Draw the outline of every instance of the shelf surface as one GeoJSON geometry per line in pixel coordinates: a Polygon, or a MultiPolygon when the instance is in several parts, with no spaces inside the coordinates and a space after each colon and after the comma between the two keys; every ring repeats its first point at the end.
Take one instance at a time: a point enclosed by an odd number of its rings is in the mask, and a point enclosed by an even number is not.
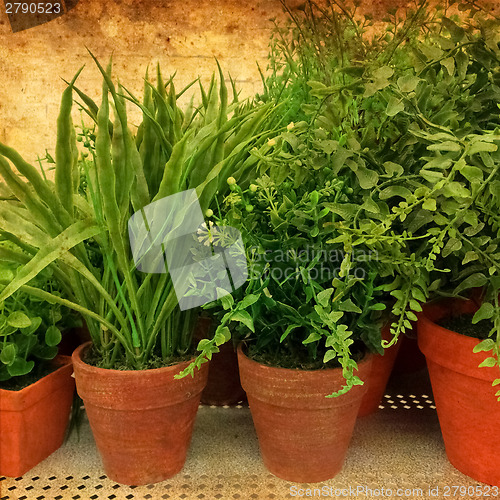
{"type": "MultiPolygon", "coordinates": [[[[234,407],[218,407],[200,406],[191,446],[184,469],[176,476],[166,481],[152,485],[136,487],[119,485],[106,478],[87,420],[82,423],[79,440],[75,432],[61,448],[22,478],[0,478],[0,500],[86,500],[90,499],[129,500],[135,499],[236,500],[298,498],[301,492],[305,498],[445,498],[445,487],[461,486],[466,487],[485,486],[458,472],[447,460],[430,388],[426,374],[422,372],[411,376],[393,378],[377,414],[358,419],[343,470],[333,480],[307,485],[281,480],[267,472],[260,458],[258,444],[249,409],[245,404],[234,407]],[[439,497],[429,494],[430,487],[435,492],[438,487],[439,497]]],[[[454,495],[452,489],[449,495],[454,498],[475,498],[469,494],[461,495],[458,489],[454,495]]]]}

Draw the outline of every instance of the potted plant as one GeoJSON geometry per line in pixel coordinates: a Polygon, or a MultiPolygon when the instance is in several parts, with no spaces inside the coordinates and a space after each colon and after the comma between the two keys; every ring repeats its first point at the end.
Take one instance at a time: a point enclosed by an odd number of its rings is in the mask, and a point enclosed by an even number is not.
{"type": "MultiPolygon", "coordinates": [[[[71,358],[57,355],[62,329],[71,325],[71,317],[65,309],[58,305],[39,300],[19,290],[1,304],[0,311],[0,334],[2,338],[0,349],[0,418],[2,430],[0,437],[0,476],[20,477],[60,447],[63,441],[68,423],[74,392],[71,358]]],[[[12,280],[20,266],[19,257],[29,258],[12,249],[8,243],[2,242],[0,246],[0,290],[12,280]]],[[[60,292],[51,272],[46,271],[28,284],[33,288],[47,291],[60,292]]]]}
{"type": "Polygon", "coordinates": [[[201,356],[209,356],[212,349],[232,337],[241,345],[238,351],[242,384],[247,393],[265,464],[271,472],[286,479],[300,481],[319,481],[334,476],[341,468],[364,391],[361,383],[370,381],[370,352],[381,350],[381,326],[391,318],[383,316],[387,299],[385,287],[394,281],[391,277],[398,268],[412,267],[420,262],[406,255],[407,238],[403,235],[374,246],[370,240],[354,241],[350,235],[339,230],[344,225],[338,213],[351,213],[362,189],[353,177],[338,175],[335,163],[329,160],[323,131],[301,122],[289,125],[252,153],[259,161],[260,176],[246,190],[233,178],[227,179],[232,190],[214,217],[217,224],[203,236],[215,247],[228,245],[232,240],[222,228],[228,225],[241,231],[249,265],[249,280],[239,292],[204,307],[215,309],[220,322],[213,339],[200,342],[201,356]]]}
{"type": "MultiPolygon", "coordinates": [[[[420,194],[438,181],[437,162],[428,152],[429,140],[417,134],[421,131],[435,137],[444,132],[434,146],[438,152],[450,135],[461,138],[464,133],[481,133],[484,128],[492,129],[499,124],[497,112],[498,52],[495,20],[473,2],[459,2],[459,18],[449,5],[439,5],[431,9],[424,0],[414,9],[388,12],[375,33],[372,17],[358,13],[358,4],[347,5],[342,2],[306,2],[300,11],[292,11],[283,0],[288,25],[282,26],[276,24],[272,39],[267,76],[263,76],[264,92],[258,97],[265,102],[287,100],[280,115],[286,121],[308,120],[326,131],[317,143],[337,164],[337,171],[358,180],[365,193],[360,205],[338,213],[346,227],[353,222],[355,231],[365,225],[374,234],[367,220],[383,220],[388,210],[397,222],[386,224],[380,239],[387,238],[387,231],[418,235],[408,249],[408,254],[422,255],[418,240],[425,237],[425,229],[439,221],[440,207],[435,209],[433,200],[422,199],[420,194]],[[409,204],[407,199],[416,194],[416,198],[409,204]]],[[[397,347],[399,334],[410,328],[421,308],[418,304],[443,287],[445,263],[440,261],[435,265],[440,268],[432,287],[425,273],[418,272],[420,283],[414,297],[405,293],[406,299],[397,301],[394,311],[410,309],[407,325],[401,320],[390,340],[384,339],[384,347],[394,346],[373,361],[373,370],[382,374],[377,392],[381,394],[391,370],[394,356],[389,356],[397,347]]],[[[408,279],[418,280],[410,271],[406,276],[407,288],[411,288],[408,279]]],[[[377,398],[373,398],[370,405],[372,410],[377,408],[377,398]]],[[[450,210],[449,195],[443,210],[450,210]]]]}
{"type": "Polygon", "coordinates": [[[486,301],[479,309],[475,302],[456,299],[443,303],[426,311],[419,321],[419,346],[426,357],[432,384],[433,392],[448,459],[457,469],[476,480],[492,485],[500,486],[500,476],[496,465],[500,457],[496,444],[498,437],[498,430],[500,423],[500,412],[498,401],[500,393],[491,387],[500,384],[498,369],[498,286],[495,291],[497,296],[492,302],[486,301]]]}
{"type": "MultiPolygon", "coordinates": [[[[474,12],[466,27],[443,17],[443,30],[439,37],[433,34],[417,48],[414,69],[399,78],[388,73],[386,85],[371,96],[376,97],[364,116],[367,121],[373,112],[385,117],[379,135],[382,144],[373,143],[368,135],[357,136],[361,149],[368,146],[374,154],[369,156],[371,166],[386,169],[385,180],[373,188],[363,209],[380,214],[381,226],[376,230],[369,222],[372,217],[357,211],[343,216],[345,228],[340,230],[366,242],[370,237],[374,243],[395,235],[410,235],[408,255],[420,256],[420,265],[413,265],[413,278],[392,294],[396,299],[396,308],[420,311],[419,302],[424,302],[435,296],[462,296],[469,291],[483,287],[488,290],[474,319],[464,318],[461,325],[444,328],[432,324],[453,315],[456,301],[428,307],[418,322],[419,344],[427,359],[445,444],[450,461],[463,472],[476,479],[498,485],[497,461],[499,456],[491,443],[497,440],[498,405],[492,385],[498,385],[498,349],[499,340],[498,303],[500,262],[498,253],[499,227],[497,216],[500,192],[498,115],[495,111],[500,101],[497,89],[498,73],[499,40],[492,20],[481,20],[474,12]],[[483,329],[482,342],[456,334],[450,330],[472,329],[471,323],[491,320],[483,329]],[[489,354],[474,355],[473,350],[489,354]]],[[[394,330],[395,338],[405,329],[404,319],[394,330]]],[[[479,307],[470,302],[466,307],[469,314],[479,307]]],[[[407,327],[417,316],[406,316],[407,327]]]]}
{"type": "MultiPolygon", "coordinates": [[[[103,76],[102,102],[99,106],[75,87],[76,76],[63,93],[58,124],[54,181],[44,177],[9,147],[0,144],[2,178],[17,198],[17,202],[6,202],[0,213],[3,231],[14,241],[28,249],[32,257],[0,295],[1,302],[20,289],[37,296],[72,308],[83,315],[93,342],[77,349],[73,355],[77,389],[84,402],[107,475],[112,479],[126,484],[141,484],[159,481],[176,474],[183,466],[201,393],[207,378],[207,365],[199,358],[191,377],[175,380],[193,356],[192,331],[197,312],[194,308],[181,309],[172,278],[172,268],[167,271],[161,244],[152,243],[146,250],[156,250],[151,273],[129,242],[130,236],[141,250],[142,237],[148,239],[146,216],[171,195],[189,196],[189,203],[177,208],[182,212],[193,208],[201,219],[219,190],[224,193],[227,174],[243,180],[255,163],[245,149],[258,139],[257,129],[269,116],[269,107],[253,107],[238,103],[236,90],[230,103],[221,70],[219,85],[213,77],[208,90],[200,86],[200,104],[180,108],[176,101],[187,89],[176,92],[172,78],[165,84],[158,68],[156,86],[147,77],[142,103],[111,80],[111,67],[106,70],[96,61],[103,76]],[[49,292],[29,289],[28,280],[48,267],[58,271],[58,279],[70,295],[66,300],[49,292]],[[78,135],[72,123],[71,110],[75,90],[93,123],[90,127],[84,124],[78,135]],[[127,120],[126,99],[142,110],[143,120],[135,135],[130,131],[127,120]],[[84,144],[81,154],[77,147],[78,140],[84,144]]],[[[164,211],[157,221],[170,220],[164,211]]]]}

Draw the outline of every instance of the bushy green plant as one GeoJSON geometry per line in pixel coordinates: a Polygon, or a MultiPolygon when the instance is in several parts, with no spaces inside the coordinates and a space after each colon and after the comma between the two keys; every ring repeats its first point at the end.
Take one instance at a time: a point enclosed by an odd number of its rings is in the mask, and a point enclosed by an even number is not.
{"type": "MultiPolygon", "coordinates": [[[[220,323],[213,339],[205,339],[199,344],[200,357],[213,355],[220,345],[232,336],[235,341],[248,343],[248,355],[269,365],[309,369],[341,365],[346,383],[338,395],[363,382],[355,375],[356,363],[366,351],[382,352],[381,327],[392,319],[384,310],[393,301],[389,291],[402,291],[403,284],[394,286],[394,277],[404,273],[416,275],[415,267],[424,265],[423,260],[409,255],[408,248],[412,238],[406,234],[371,240],[354,239],[348,244],[344,230],[350,214],[364,203],[368,190],[361,188],[356,176],[340,175],[328,149],[331,145],[322,129],[315,129],[303,122],[289,125],[252,153],[259,161],[259,177],[245,190],[232,179],[228,179],[232,191],[225,199],[214,218],[217,223],[206,237],[213,246],[226,246],[224,225],[239,228],[243,236],[249,268],[249,278],[246,284],[234,294],[208,306],[215,311],[220,323]]],[[[398,321],[400,311],[394,307],[398,321]]]]}
{"type": "MultiPolygon", "coordinates": [[[[317,135],[317,141],[300,150],[292,146],[284,153],[291,164],[304,164],[305,157],[312,156],[316,169],[329,168],[334,174],[347,179],[355,194],[349,203],[335,204],[330,209],[342,219],[333,225],[340,234],[333,241],[344,241],[346,252],[358,245],[366,245],[384,255],[379,247],[389,243],[401,246],[406,262],[395,267],[392,273],[394,280],[383,288],[396,299],[391,310],[398,320],[392,325],[393,342],[410,327],[422,303],[437,295],[462,295],[472,288],[486,287],[485,301],[474,321],[484,318],[494,319],[490,338],[479,346],[478,350],[492,350],[492,355],[486,363],[490,366],[497,364],[500,341],[498,298],[499,288],[499,229],[497,213],[500,195],[499,160],[499,120],[500,42],[497,20],[486,17],[471,4],[465,2],[458,5],[468,16],[449,18],[445,8],[435,9],[432,20],[410,14],[406,22],[413,34],[397,43],[397,50],[389,50],[389,57],[350,58],[355,63],[346,69],[322,49],[328,45],[312,38],[309,46],[301,32],[305,47],[293,45],[296,55],[288,53],[285,45],[275,48],[285,59],[284,67],[296,77],[288,80],[275,69],[272,76],[291,92],[298,81],[308,85],[307,96],[301,96],[303,116],[317,135]],[[313,72],[301,72],[306,62],[315,69],[325,64],[325,57],[329,63],[326,77],[316,69],[317,78],[306,80],[313,72]]],[[[302,18],[293,18],[292,38],[298,38],[300,30],[312,30],[315,34],[327,33],[334,19],[343,18],[341,26],[352,26],[352,12],[347,10],[328,17],[319,7],[319,24],[310,23],[313,6],[302,18]]],[[[340,31],[341,46],[349,48],[353,28],[340,31]]],[[[387,32],[394,32],[397,21],[388,19],[387,32]]],[[[389,36],[386,41],[390,43],[399,37],[389,36]]]]}

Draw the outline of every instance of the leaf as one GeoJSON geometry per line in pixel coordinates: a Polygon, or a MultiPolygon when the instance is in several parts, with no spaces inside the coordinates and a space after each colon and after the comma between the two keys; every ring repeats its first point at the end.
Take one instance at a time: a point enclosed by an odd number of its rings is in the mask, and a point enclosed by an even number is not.
{"type": "Polygon", "coordinates": [[[282,343],[291,332],[292,331],[297,328],[301,326],[302,325],[296,324],[292,324],[287,327],[285,331],[281,336],[280,339],[280,343],[282,343]]]}
{"type": "Polygon", "coordinates": [[[254,294],[250,294],[245,296],[242,300],[238,302],[238,309],[245,309],[259,300],[259,296],[258,296],[254,294]]]}
{"type": "Polygon", "coordinates": [[[10,343],[3,347],[3,348],[0,353],[0,360],[3,364],[7,365],[11,365],[14,361],[16,357],[17,353],[17,348],[15,344],[11,343],[10,343]]]}
{"type": "Polygon", "coordinates": [[[343,314],[343,312],[341,311],[332,311],[332,312],[328,314],[328,318],[334,323],[336,323],[342,318],[343,314]]]}
{"type": "Polygon", "coordinates": [[[453,181],[446,184],[443,188],[443,192],[446,196],[456,198],[467,198],[471,196],[470,191],[458,182],[453,181]]]}
{"type": "MultiPolygon", "coordinates": [[[[491,339],[485,339],[476,345],[473,350],[474,353],[482,352],[486,352],[490,351],[494,349],[496,345],[494,341],[491,339]]],[[[474,319],[473,322],[474,324],[474,319]]]]}
{"type": "Polygon", "coordinates": [[[32,354],[38,358],[46,360],[50,360],[54,358],[57,354],[59,349],[55,346],[39,345],[33,349],[32,354]]]}
{"type": "Polygon", "coordinates": [[[427,148],[430,151],[446,151],[457,152],[461,151],[461,147],[460,146],[457,142],[449,141],[444,141],[439,143],[428,145],[427,148]]]}
{"type": "Polygon", "coordinates": [[[383,165],[386,171],[389,176],[395,176],[393,175],[399,176],[403,174],[404,172],[404,168],[400,165],[396,163],[389,161],[387,161],[383,163],[383,165]]]}
{"type": "Polygon", "coordinates": [[[320,338],[321,340],[321,336],[320,334],[316,332],[312,332],[302,343],[305,345],[310,343],[318,341],[320,338]]]}
{"type": "Polygon", "coordinates": [[[406,199],[410,197],[412,193],[409,189],[402,186],[395,185],[389,186],[382,190],[379,195],[380,199],[388,199],[393,197],[398,196],[406,200],[406,199]]]}
{"type": "Polygon", "coordinates": [[[317,303],[326,308],[328,305],[331,296],[334,290],[331,288],[323,290],[317,294],[317,303]]]}
{"type": "Polygon", "coordinates": [[[387,66],[384,66],[379,68],[373,72],[373,78],[376,80],[386,80],[390,78],[394,73],[393,69],[387,66]]]}
{"type": "Polygon", "coordinates": [[[493,304],[486,302],[481,305],[481,306],[475,314],[472,320],[472,323],[475,324],[482,320],[492,318],[494,313],[494,308],[493,304]]]}
{"type": "Polygon", "coordinates": [[[380,209],[377,203],[370,197],[367,197],[362,206],[363,209],[369,212],[377,214],[380,213],[380,209]]]}
{"type": "Polygon", "coordinates": [[[221,289],[217,289],[217,293],[218,295],[224,293],[226,293],[220,299],[223,308],[226,310],[230,309],[231,307],[234,303],[234,299],[231,294],[227,294],[225,290],[221,289]]]}
{"type": "Polygon", "coordinates": [[[453,76],[455,72],[455,61],[453,57],[448,57],[441,61],[441,65],[446,68],[447,71],[450,76],[453,76]]]}
{"type": "Polygon", "coordinates": [[[460,169],[460,172],[467,180],[471,182],[476,181],[482,181],[483,179],[483,172],[480,168],[472,166],[466,165],[460,169]]]}
{"type": "Polygon", "coordinates": [[[392,96],[389,100],[385,111],[388,116],[392,117],[398,114],[399,112],[404,111],[405,107],[404,104],[401,99],[397,99],[396,97],[392,96]]]}
{"type": "Polygon", "coordinates": [[[465,34],[465,30],[456,24],[455,22],[448,18],[443,16],[442,21],[443,24],[450,34],[453,42],[456,43],[460,42],[464,38],[465,34]]]}
{"type": "Polygon", "coordinates": [[[481,152],[493,152],[497,151],[498,148],[496,144],[491,143],[487,142],[476,141],[471,144],[471,145],[468,151],[469,156],[473,156],[471,155],[481,152]]]}
{"type": "Polygon", "coordinates": [[[445,257],[449,256],[450,254],[459,250],[462,248],[462,243],[459,239],[455,238],[450,238],[447,242],[442,251],[442,256],[445,257]]]}
{"type": "Polygon", "coordinates": [[[464,265],[468,263],[478,259],[478,256],[476,252],[474,251],[467,251],[462,261],[462,265],[464,265]]]}
{"type": "Polygon", "coordinates": [[[362,313],[362,310],[349,298],[339,304],[339,308],[341,311],[358,313],[362,313]]]}
{"type": "Polygon", "coordinates": [[[455,289],[453,293],[458,294],[464,290],[472,288],[478,288],[484,286],[488,280],[484,274],[479,272],[473,274],[469,276],[459,285],[455,289]]]}
{"type": "Polygon", "coordinates": [[[424,179],[430,183],[435,183],[444,178],[443,173],[424,169],[422,169],[421,171],[420,169],[420,174],[424,179]]]}
{"type": "Polygon", "coordinates": [[[56,326],[52,325],[47,328],[45,335],[45,341],[47,345],[52,347],[57,345],[61,342],[62,336],[60,331],[56,326]]]}
{"type": "Polygon", "coordinates": [[[323,359],[323,363],[325,364],[334,359],[335,359],[336,355],[337,355],[336,351],[332,349],[330,349],[326,351],[323,359]]]}
{"type": "Polygon", "coordinates": [[[20,311],[15,311],[8,316],[7,323],[12,327],[20,329],[23,328],[28,328],[32,324],[30,319],[27,315],[20,311]]]}
{"type": "Polygon", "coordinates": [[[223,326],[225,327],[218,328],[216,334],[214,338],[216,345],[219,346],[223,344],[228,341],[231,337],[231,333],[229,328],[227,326],[223,326]]]}
{"type": "Polygon", "coordinates": [[[7,367],[8,372],[12,377],[25,375],[31,372],[35,365],[34,361],[27,361],[22,358],[17,358],[11,365],[7,367]]]}
{"type": "Polygon", "coordinates": [[[418,77],[414,75],[406,75],[408,76],[403,76],[398,79],[397,82],[398,86],[401,91],[406,93],[414,91],[416,88],[421,79],[418,77]]]}
{"type": "Polygon", "coordinates": [[[236,311],[231,317],[232,321],[237,321],[242,323],[246,326],[253,332],[255,332],[253,320],[249,313],[244,310],[240,310],[242,311],[236,311]]]}
{"type": "Polygon", "coordinates": [[[436,209],[436,200],[433,198],[428,198],[423,202],[422,207],[423,209],[431,211],[435,211],[436,209]]]}
{"type": "Polygon", "coordinates": [[[483,367],[495,367],[497,363],[496,359],[493,357],[487,357],[483,362],[478,365],[480,368],[483,367]]]}
{"type": "Polygon", "coordinates": [[[474,236],[480,232],[485,226],[484,222],[480,222],[480,223],[473,226],[466,227],[463,231],[466,236],[470,237],[474,236]]]}
{"type": "Polygon", "coordinates": [[[341,216],[345,220],[351,220],[356,214],[360,206],[354,204],[346,203],[325,203],[325,207],[329,208],[332,212],[336,214],[341,216]]]}
{"type": "Polygon", "coordinates": [[[7,285],[0,295],[0,302],[6,299],[21,287],[27,283],[53,262],[66,255],[70,258],[69,250],[86,240],[100,233],[101,229],[91,221],[87,220],[79,220],[67,228],[57,236],[47,242],[27,264],[23,266],[11,283],[7,285]]]}
{"type": "Polygon", "coordinates": [[[379,178],[377,173],[363,166],[359,166],[355,173],[358,179],[361,189],[370,189],[376,186],[379,178]]]}

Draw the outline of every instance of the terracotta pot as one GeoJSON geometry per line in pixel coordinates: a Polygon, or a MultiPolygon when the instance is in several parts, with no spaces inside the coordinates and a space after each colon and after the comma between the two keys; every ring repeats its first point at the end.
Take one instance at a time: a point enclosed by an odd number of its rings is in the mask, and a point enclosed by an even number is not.
{"type": "MultiPolygon", "coordinates": [[[[378,354],[374,354],[371,370],[369,377],[365,380],[366,392],[362,400],[358,415],[360,417],[366,416],[376,412],[384,395],[388,381],[401,345],[401,337],[397,343],[389,348],[385,349],[383,355],[378,354]]],[[[393,336],[390,334],[389,325],[382,329],[381,335],[383,340],[389,340],[393,336]]]]}
{"type": "MultiPolygon", "coordinates": [[[[409,374],[418,372],[426,367],[426,361],[425,357],[420,350],[418,346],[418,342],[416,338],[411,338],[404,335],[400,338],[401,345],[396,358],[392,372],[395,374],[409,374]]],[[[418,320],[414,325],[414,332],[418,332],[418,320]]]]}
{"type": "Polygon", "coordinates": [[[435,321],[452,314],[473,313],[478,307],[474,302],[448,301],[446,305],[440,304],[424,309],[426,314],[419,319],[418,338],[420,348],[426,357],[438,416],[448,459],[460,471],[476,480],[492,485],[500,486],[500,405],[495,396],[496,389],[491,384],[498,376],[498,368],[477,367],[490,353],[473,353],[473,348],[481,341],[454,332],[437,325],[435,321]]]}
{"type": "Polygon", "coordinates": [[[64,355],[71,356],[73,352],[78,346],[91,340],[90,334],[87,326],[85,321],[81,327],[76,327],[66,331],[62,335],[62,339],[58,346],[59,354],[64,355]]]}
{"type": "MultiPolygon", "coordinates": [[[[220,352],[214,355],[210,363],[210,367],[207,384],[202,393],[201,400],[202,404],[219,406],[230,405],[235,405],[246,399],[246,395],[241,385],[238,366],[238,357],[231,341],[219,346],[220,352]]],[[[213,322],[211,318],[205,317],[200,317],[195,328],[194,337],[197,342],[204,338],[209,338],[212,328],[213,322]]]]}
{"type": "Polygon", "coordinates": [[[62,445],[69,420],[70,411],[73,399],[75,383],[72,377],[73,370],[70,357],[58,356],[53,362],[61,366],[58,369],[29,386],[19,391],[15,391],[0,389],[0,476],[18,477],[24,474],[55,451],[62,445]]]}
{"type": "Polygon", "coordinates": [[[84,363],[82,357],[91,344],[87,343],[74,350],[73,357],[77,390],[83,401],[97,446],[102,458],[106,474],[111,480],[128,485],[138,485],[154,483],[170,478],[180,471],[184,464],[202,391],[206,383],[209,363],[204,363],[194,376],[177,380],[173,377],[188,365],[189,361],[163,368],[135,371],[124,371],[98,368],[84,363]]]}
{"type": "MultiPolygon", "coordinates": [[[[296,482],[317,482],[332,478],[341,470],[352,434],[361,400],[365,390],[364,386],[356,386],[347,393],[337,398],[325,398],[329,394],[338,390],[344,385],[341,369],[331,369],[308,371],[271,367],[260,364],[248,358],[239,346],[238,353],[241,381],[247,395],[264,463],[269,471],[280,478],[296,482]]],[[[368,355],[360,362],[358,375],[364,380],[370,372],[372,356],[368,355]]]]}

